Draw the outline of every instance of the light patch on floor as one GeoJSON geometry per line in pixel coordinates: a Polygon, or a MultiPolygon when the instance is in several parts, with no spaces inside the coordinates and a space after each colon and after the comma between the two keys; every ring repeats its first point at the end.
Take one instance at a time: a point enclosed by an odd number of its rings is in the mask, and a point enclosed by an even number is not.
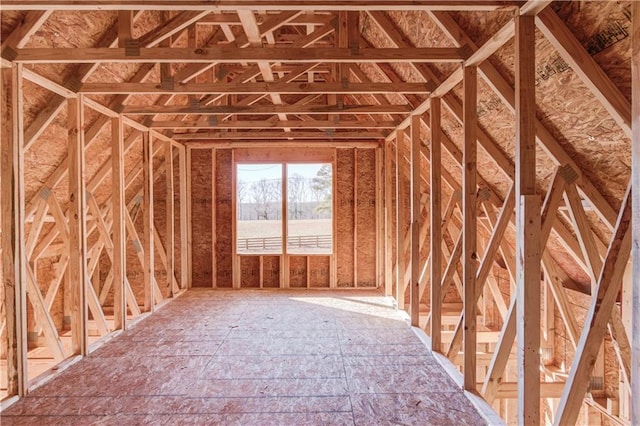
{"type": "Polygon", "coordinates": [[[99,349],[2,413],[1,425],[26,424],[148,424],[331,425],[381,425],[385,424],[422,425],[484,425],[482,418],[393,307],[391,300],[374,291],[222,291],[193,289],[99,349]]]}

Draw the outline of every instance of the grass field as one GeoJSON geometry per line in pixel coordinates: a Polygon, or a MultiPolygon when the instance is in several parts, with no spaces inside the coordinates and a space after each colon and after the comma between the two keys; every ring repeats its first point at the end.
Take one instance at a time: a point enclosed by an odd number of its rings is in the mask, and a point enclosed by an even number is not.
{"type": "MultiPolygon", "coordinates": [[[[251,238],[272,237],[278,237],[282,235],[282,225],[281,221],[250,220],[252,221],[239,221],[237,225],[237,239],[251,238]]],[[[332,232],[332,219],[307,219],[305,220],[288,220],[288,228],[288,236],[303,236],[330,235],[332,232]]]]}
{"type": "MultiPolygon", "coordinates": [[[[237,228],[238,253],[257,253],[261,254],[272,253],[280,253],[282,249],[282,221],[275,221],[253,220],[251,221],[239,221],[237,228]]],[[[332,232],[332,219],[308,219],[304,220],[288,220],[289,227],[288,231],[290,252],[299,254],[310,253],[331,253],[331,239],[321,239],[322,243],[317,240],[298,246],[292,239],[296,237],[330,236],[332,232]]]]}

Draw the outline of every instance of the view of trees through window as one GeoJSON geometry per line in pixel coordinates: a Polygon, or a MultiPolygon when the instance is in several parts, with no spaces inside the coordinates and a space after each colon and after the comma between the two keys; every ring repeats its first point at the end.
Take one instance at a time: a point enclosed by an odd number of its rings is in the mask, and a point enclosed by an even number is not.
{"type": "Polygon", "coordinates": [[[287,238],[287,252],[298,254],[330,254],[332,250],[332,164],[237,164],[237,186],[236,190],[237,204],[237,225],[236,230],[237,252],[241,254],[279,254],[283,252],[283,228],[282,219],[286,220],[287,238]],[[286,173],[287,212],[284,218],[282,213],[283,199],[283,166],[286,173]]]}

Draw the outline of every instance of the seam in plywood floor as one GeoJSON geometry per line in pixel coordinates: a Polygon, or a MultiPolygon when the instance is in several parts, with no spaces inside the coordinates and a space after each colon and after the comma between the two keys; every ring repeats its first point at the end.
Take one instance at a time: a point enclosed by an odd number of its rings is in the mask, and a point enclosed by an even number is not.
{"type": "Polygon", "coordinates": [[[393,307],[390,300],[376,291],[234,291],[193,289],[94,352],[4,411],[1,419],[3,425],[24,424],[236,424],[248,425],[355,424],[477,425],[486,423],[464,394],[393,307]]]}

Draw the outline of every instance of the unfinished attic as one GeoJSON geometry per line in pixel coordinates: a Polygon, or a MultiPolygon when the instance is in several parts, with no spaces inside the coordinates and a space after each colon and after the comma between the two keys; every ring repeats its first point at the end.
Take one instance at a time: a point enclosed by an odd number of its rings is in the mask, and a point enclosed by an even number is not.
{"type": "Polygon", "coordinates": [[[1,156],[0,423],[11,424],[471,424],[640,425],[640,140],[640,1],[375,0],[214,0],[1,0],[2,118],[1,156]]]}

